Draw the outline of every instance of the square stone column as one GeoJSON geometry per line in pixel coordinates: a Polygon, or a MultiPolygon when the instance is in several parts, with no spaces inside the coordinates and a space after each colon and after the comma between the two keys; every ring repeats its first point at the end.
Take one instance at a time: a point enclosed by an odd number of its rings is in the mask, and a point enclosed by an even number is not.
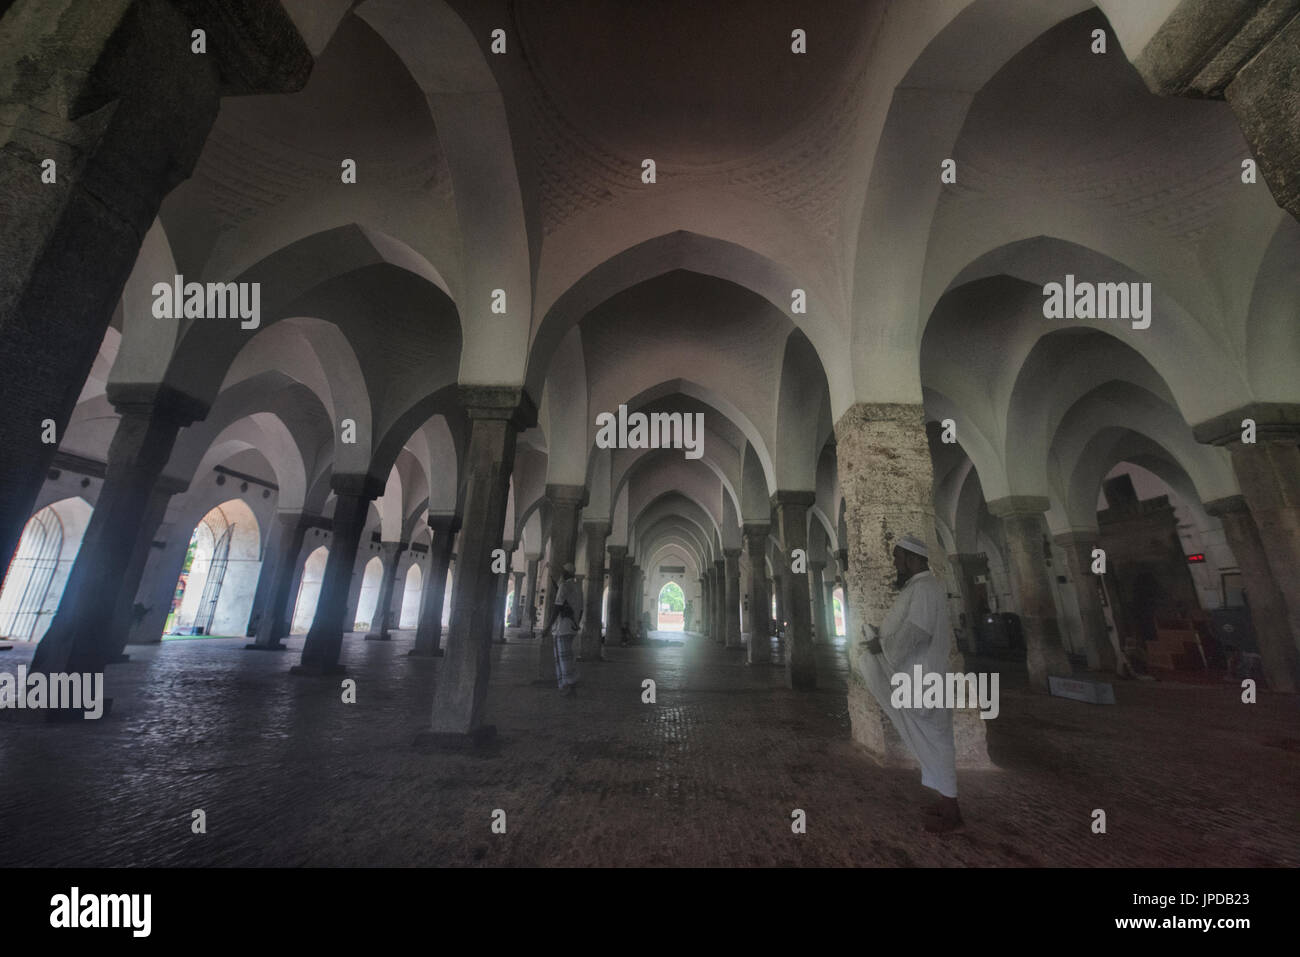
{"type": "Polygon", "coordinates": [[[518,433],[536,423],[536,407],[523,389],[493,386],[461,386],[459,395],[471,422],[469,445],[462,474],[466,483],[463,508],[463,528],[452,599],[453,603],[445,654],[433,702],[431,735],[422,739],[443,746],[462,746],[466,740],[480,741],[495,734],[495,729],[483,721],[490,669],[492,625],[496,576],[492,568],[492,553],[503,541],[509,483],[518,433]]]}
{"type": "MultiPolygon", "coordinates": [[[[133,642],[132,629],[137,620],[136,603],[138,597],[148,597],[146,593],[154,590],[142,587],[142,581],[153,547],[153,539],[161,524],[172,497],[185,491],[189,484],[163,475],[154,486],[137,533],[131,556],[105,637],[109,663],[128,661],[128,657],[123,653],[126,645],[133,642]]],[[[161,643],[160,632],[151,636],[146,643],[151,644],[161,643]]]]}
{"type": "MultiPolygon", "coordinates": [[[[816,688],[816,667],[812,641],[812,615],[807,572],[790,572],[782,575],[787,620],[786,661],[787,685],[797,690],[812,690],[816,688]]],[[[788,565],[793,563],[795,550],[801,550],[807,563],[807,510],[815,501],[814,492],[778,490],[772,497],[772,504],[777,516],[778,532],[782,547],[782,563],[788,565]]]]}
{"type": "Polygon", "coordinates": [[[826,592],[823,575],[826,565],[825,561],[813,561],[808,564],[811,592],[811,598],[813,613],[813,626],[815,634],[815,640],[819,643],[829,644],[831,640],[827,623],[828,619],[826,599],[826,592]]]}
{"type": "Polygon", "coordinates": [[[523,598],[524,572],[513,572],[513,590],[514,600],[509,610],[508,626],[516,629],[520,627],[521,615],[521,610],[524,606],[523,598]]]}
{"type": "Polygon", "coordinates": [[[1246,597],[1266,680],[1273,690],[1290,693],[1300,689],[1300,657],[1295,636],[1292,632],[1284,598],[1275,580],[1258,530],[1244,496],[1232,496],[1205,503],[1207,513],[1220,518],[1228,545],[1236,559],[1246,586],[1246,597]]]}
{"type": "Polygon", "coordinates": [[[527,595],[523,607],[526,617],[522,626],[527,630],[527,635],[530,639],[535,636],[536,628],[537,589],[538,583],[540,556],[527,557],[527,595]]]}
{"type": "Polygon", "coordinates": [[[726,611],[724,641],[726,648],[739,649],[743,647],[740,618],[740,591],[739,558],[742,550],[738,548],[724,549],[724,564],[726,576],[726,611]]]}
{"type": "Polygon", "coordinates": [[[627,547],[619,545],[610,545],[607,549],[609,557],[609,588],[606,609],[606,627],[607,639],[612,642],[620,637],[622,624],[622,611],[624,599],[626,560],[627,547]]]}
{"type": "MultiPolygon", "coordinates": [[[[41,441],[42,421],[52,418],[62,438],[145,237],[168,193],[191,174],[225,95],[256,92],[287,93],[303,88],[312,67],[312,57],[280,4],[261,0],[191,0],[185,4],[118,0],[18,0],[0,5],[0,206],[5,224],[0,233],[0,409],[0,568],[7,567],[58,447],[41,441]],[[208,29],[209,55],[193,55],[190,34],[196,24],[208,29]],[[44,159],[55,161],[56,182],[41,183],[44,159]]],[[[94,632],[102,638],[104,611],[94,632]]]]}
{"type": "Polygon", "coordinates": [[[775,603],[776,624],[778,633],[778,646],[784,651],[788,635],[786,607],[786,600],[788,572],[774,570],[772,581],[775,603]]]}
{"type": "Polygon", "coordinates": [[[1083,627],[1089,670],[1119,673],[1122,655],[1117,655],[1117,639],[1113,639],[1107,627],[1098,590],[1097,576],[1092,573],[1092,552],[1098,545],[1098,535],[1092,532],[1076,531],[1055,536],[1054,541],[1066,551],[1068,569],[1074,584],[1083,627]]]}
{"type": "Polygon", "coordinates": [[[1181,0],[1131,61],[1152,91],[1161,94],[1226,100],[1235,114],[1261,172],[1278,205],[1300,220],[1300,121],[1300,18],[1295,0],[1227,2],[1220,0],[1181,0]]]}
{"type": "Polygon", "coordinates": [[[391,640],[390,629],[392,599],[397,569],[401,555],[409,547],[407,542],[380,542],[380,554],[382,569],[382,575],[375,616],[376,622],[371,632],[365,636],[366,640],[374,640],[387,641],[391,640]]]}
{"type": "Polygon", "coordinates": [[[113,633],[106,625],[122,591],[127,590],[126,578],[163,469],[171,455],[179,429],[203,415],[203,407],[190,398],[163,387],[110,386],[108,396],[121,416],[109,449],[104,483],[65,588],[57,613],[35,651],[31,672],[98,672],[120,655],[126,635],[113,633]]]}
{"type": "Polygon", "coordinates": [[[843,548],[836,552],[836,559],[839,579],[843,586],[842,612],[844,621],[846,639],[851,644],[859,638],[859,633],[855,626],[854,611],[851,607],[851,600],[847,583],[848,579],[849,566],[848,549],[843,548]]]}
{"type": "MultiPolygon", "coordinates": [[[[942,561],[943,555],[935,528],[932,469],[923,408],[920,404],[860,403],[850,407],[835,425],[839,474],[846,502],[847,544],[846,592],[852,616],[846,642],[850,667],[848,700],[853,739],[886,766],[914,766],[916,762],[862,679],[857,665],[867,623],[880,626],[897,596],[893,550],[898,539],[907,534],[919,535],[927,544],[929,553],[942,561]]],[[[958,768],[988,768],[985,722],[974,707],[954,711],[954,735],[958,768]]],[[[949,635],[933,638],[949,642],[951,669],[964,671],[964,663],[949,635]]]]}
{"type": "Polygon", "coordinates": [[[421,596],[421,603],[414,646],[407,654],[412,657],[440,657],[444,654],[441,647],[442,623],[447,579],[453,558],[456,535],[460,528],[460,517],[452,513],[429,513],[428,520],[431,536],[429,571],[421,596]]]}
{"type": "Polygon", "coordinates": [[[610,531],[610,522],[595,520],[583,522],[583,528],[586,534],[588,563],[587,576],[586,607],[579,644],[579,653],[584,661],[603,661],[601,650],[602,627],[601,622],[601,607],[605,570],[604,565],[605,543],[610,531]]]}
{"type": "Polygon", "coordinates": [[[504,541],[502,547],[508,558],[506,570],[496,575],[497,580],[494,610],[492,621],[492,639],[494,643],[505,644],[506,603],[509,583],[511,574],[509,569],[515,547],[512,541],[504,541]]]}
{"type": "Polygon", "coordinates": [[[713,610],[714,622],[709,635],[714,642],[721,644],[725,642],[727,622],[726,601],[726,568],[725,557],[714,560],[713,578],[714,602],[713,610]]]}
{"type": "Polygon", "coordinates": [[[766,574],[766,559],[770,526],[764,523],[748,523],[743,526],[747,551],[751,569],[749,598],[751,627],[746,659],[748,664],[766,664],[771,662],[770,631],[770,588],[766,574]]]}
{"type": "MultiPolygon", "coordinates": [[[[552,617],[552,610],[562,577],[562,569],[565,564],[574,562],[575,558],[580,512],[587,499],[586,487],[548,484],[545,495],[551,508],[550,566],[552,574],[543,616],[543,624],[552,617]]],[[[538,681],[552,686],[556,679],[554,635],[545,632],[539,645],[538,664],[538,681]]]]}
{"type": "Polygon", "coordinates": [[[1050,506],[1050,500],[1040,496],[1009,496],[986,503],[990,514],[1002,520],[1007,545],[1008,563],[1020,605],[1018,611],[1025,640],[1030,688],[1043,693],[1049,693],[1048,678],[1053,675],[1069,677],[1073,671],[1063,646],[1044,555],[1045,522],[1044,513],[1050,506]]]}
{"type": "MultiPolygon", "coordinates": [[[[1242,496],[1248,507],[1271,578],[1281,596],[1293,648],[1300,639],[1300,404],[1258,403],[1194,426],[1196,440],[1228,449],[1242,496]],[[1249,417],[1255,424],[1255,442],[1243,443],[1243,421],[1249,417]]],[[[1251,551],[1249,532],[1240,518],[1231,519],[1244,551],[1251,551]]],[[[1279,659],[1279,667],[1285,670],[1289,655],[1279,659]]],[[[1252,592],[1250,599],[1254,610],[1256,596],[1252,592]]],[[[1261,594],[1260,598],[1267,603],[1272,599],[1261,594]]],[[[1267,591],[1261,580],[1259,591],[1267,591]]]]}
{"type": "Polygon", "coordinates": [[[352,622],[345,619],[356,556],[371,502],[383,494],[385,482],[370,475],[334,475],[330,483],[336,497],[330,547],[313,622],[306,637],[300,661],[289,672],[299,675],[330,675],[344,673],[339,661],[344,631],[350,630],[352,622]]]}
{"type": "Polygon", "coordinates": [[[286,650],[283,640],[289,634],[291,611],[290,604],[297,563],[307,531],[323,523],[320,516],[299,512],[281,512],[276,515],[280,531],[272,552],[264,561],[264,575],[269,565],[270,582],[268,603],[255,633],[255,641],[245,646],[246,650],[286,650]]]}

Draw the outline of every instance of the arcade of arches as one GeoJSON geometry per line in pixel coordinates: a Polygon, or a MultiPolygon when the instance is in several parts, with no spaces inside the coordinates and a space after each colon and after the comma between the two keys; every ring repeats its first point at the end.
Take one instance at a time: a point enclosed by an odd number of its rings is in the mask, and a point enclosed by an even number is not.
{"type": "MultiPolygon", "coordinates": [[[[1244,677],[1259,683],[1262,712],[1297,692],[1300,619],[1300,141],[1296,137],[1297,3],[1205,5],[1194,0],[818,0],[701,12],[694,4],[544,3],[540,0],[242,0],[201,2],[17,0],[1,6],[3,208],[22,241],[0,247],[0,548],[9,566],[0,595],[1,668],[107,672],[147,698],[149,667],[219,653],[233,670],[256,669],[270,698],[377,658],[428,677],[411,714],[435,746],[484,741],[506,706],[490,692],[509,678],[554,682],[551,645],[540,627],[561,566],[572,561],[587,604],[577,648],[585,681],[607,681],[625,661],[699,667],[762,684],[784,709],[831,694],[863,768],[906,766],[909,756],[853,668],[865,623],[879,623],[894,597],[893,539],[920,534],[949,596],[954,663],[1002,671],[1029,712],[1120,713],[1048,696],[1050,675],[1109,682],[1158,711],[1182,687],[1236,694],[1244,677]],[[1145,289],[1150,321],[1044,318],[1044,287],[1068,280],[1145,289]],[[212,288],[171,319],[172,283],[257,284],[256,319],[210,315],[212,288]],[[648,418],[667,440],[702,422],[697,445],[597,441],[600,414],[648,418]],[[193,28],[208,30],[207,53],[191,52],[193,28]],[[791,29],[807,31],[807,53],[791,51],[791,29]]],[[[957,713],[960,772],[1000,767],[996,730],[973,710],[957,713]]],[[[554,702],[538,686],[534,720],[545,725],[554,702]]]]}

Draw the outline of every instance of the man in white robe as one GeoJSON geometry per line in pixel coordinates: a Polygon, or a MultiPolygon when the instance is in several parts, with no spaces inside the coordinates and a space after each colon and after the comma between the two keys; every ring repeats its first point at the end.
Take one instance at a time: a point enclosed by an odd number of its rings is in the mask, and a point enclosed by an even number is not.
{"type": "Polygon", "coordinates": [[[553,632],[557,682],[560,692],[569,698],[575,696],[579,677],[575,662],[574,643],[579,633],[584,609],[583,593],[575,578],[575,566],[571,563],[564,563],[562,570],[562,578],[542,633],[553,632]]]}
{"type": "Polygon", "coordinates": [[[912,680],[915,666],[920,665],[924,674],[947,674],[952,636],[944,587],[928,568],[928,549],[924,542],[914,535],[905,535],[895,547],[893,557],[901,590],[876,634],[862,644],[857,666],[872,694],[893,723],[905,744],[921,764],[923,785],[940,793],[939,801],[926,811],[925,828],[935,833],[950,830],[962,824],[957,797],[952,711],[945,707],[901,708],[893,706],[893,676],[902,673],[912,680]]]}

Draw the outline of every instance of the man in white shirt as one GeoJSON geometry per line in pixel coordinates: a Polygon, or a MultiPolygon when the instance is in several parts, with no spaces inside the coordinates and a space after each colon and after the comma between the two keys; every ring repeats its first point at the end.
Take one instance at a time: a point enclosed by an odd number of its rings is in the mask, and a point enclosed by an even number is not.
{"type": "Polygon", "coordinates": [[[950,831],[962,824],[957,798],[952,711],[947,707],[897,708],[892,705],[892,677],[900,673],[911,676],[918,663],[925,674],[948,672],[952,630],[948,617],[945,589],[928,568],[928,548],[918,536],[906,535],[894,546],[893,557],[901,590],[876,634],[861,645],[865,653],[859,655],[858,666],[866,684],[922,767],[922,784],[940,793],[939,801],[926,812],[925,830],[936,832],[950,831]]]}
{"type": "Polygon", "coordinates": [[[562,570],[562,579],[557,589],[553,605],[549,612],[543,632],[552,631],[554,638],[557,683],[562,694],[568,697],[575,696],[578,677],[574,654],[574,643],[579,632],[584,609],[583,591],[575,579],[575,566],[571,563],[565,563],[562,570]]]}

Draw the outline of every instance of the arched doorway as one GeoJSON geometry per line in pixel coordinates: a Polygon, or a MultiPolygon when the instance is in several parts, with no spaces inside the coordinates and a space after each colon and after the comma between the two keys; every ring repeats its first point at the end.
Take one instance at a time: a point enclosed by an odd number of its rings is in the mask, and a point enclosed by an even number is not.
{"type": "Polygon", "coordinates": [[[26,524],[0,590],[0,637],[36,642],[43,636],[59,606],[64,588],[93,510],[85,500],[75,497],[56,502],[37,511],[26,524]]]}
{"type": "Polygon", "coordinates": [[[164,626],[164,635],[242,635],[247,629],[260,568],[260,536],[257,519],[243,500],[233,499],[210,510],[195,527],[178,581],[171,612],[164,626]]]}
{"type": "Polygon", "coordinates": [[[413,562],[408,569],[398,623],[398,628],[402,630],[416,628],[418,624],[419,610],[422,595],[423,575],[418,564],[413,562]]]}
{"type": "Polygon", "coordinates": [[[684,624],[685,595],[680,585],[673,581],[669,581],[660,589],[657,604],[657,622],[656,629],[660,631],[683,631],[684,624]]]}
{"type": "Polygon", "coordinates": [[[844,592],[842,587],[836,586],[832,592],[833,618],[833,629],[835,637],[845,637],[846,629],[844,613],[845,604],[844,599],[844,592]]]}
{"type": "Polygon", "coordinates": [[[382,560],[377,555],[369,560],[365,566],[353,630],[358,631],[368,631],[375,619],[384,570],[382,560]]]}
{"type": "Polygon", "coordinates": [[[314,618],[329,552],[327,547],[321,546],[312,551],[305,562],[290,629],[292,634],[304,634],[309,630],[314,618]]]}

